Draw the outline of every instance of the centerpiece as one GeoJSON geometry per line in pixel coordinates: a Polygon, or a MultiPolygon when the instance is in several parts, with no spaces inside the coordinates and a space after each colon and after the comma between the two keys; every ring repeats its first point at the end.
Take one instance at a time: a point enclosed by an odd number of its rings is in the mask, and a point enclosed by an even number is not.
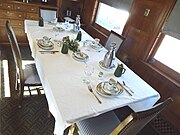
{"type": "Polygon", "coordinates": [[[73,52],[77,52],[78,50],[79,42],[78,44],[79,41],[75,39],[76,40],[70,40],[69,36],[65,36],[67,37],[63,37],[62,41],[64,46],[65,43],[71,51],[72,49],[73,52]]]}

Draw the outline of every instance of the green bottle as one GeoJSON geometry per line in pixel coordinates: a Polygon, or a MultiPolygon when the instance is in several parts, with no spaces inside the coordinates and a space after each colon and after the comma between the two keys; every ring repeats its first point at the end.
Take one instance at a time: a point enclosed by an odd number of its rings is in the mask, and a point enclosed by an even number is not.
{"type": "Polygon", "coordinates": [[[77,35],[76,40],[78,40],[80,43],[82,35],[82,34],[80,30],[77,35]]]}
{"type": "Polygon", "coordinates": [[[42,27],[44,26],[44,20],[41,16],[39,19],[39,26],[42,27]]]}
{"type": "Polygon", "coordinates": [[[67,42],[64,42],[61,50],[61,53],[66,54],[68,54],[68,49],[69,47],[67,42]]]}

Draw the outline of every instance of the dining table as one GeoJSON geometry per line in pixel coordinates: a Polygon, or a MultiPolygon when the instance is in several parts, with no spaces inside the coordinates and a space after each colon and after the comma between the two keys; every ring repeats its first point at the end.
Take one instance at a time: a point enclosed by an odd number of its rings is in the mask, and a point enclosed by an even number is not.
{"type": "Polygon", "coordinates": [[[160,98],[160,94],[122,62],[118,58],[114,58],[112,64],[112,68],[106,68],[101,65],[100,62],[103,62],[104,56],[109,51],[102,47],[98,49],[93,48],[94,38],[89,34],[81,28],[80,30],[82,34],[81,41],[78,42],[78,51],[82,52],[89,57],[85,60],[79,60],[74,57],[74,52],[69,49],[67,54],[64,54],[61,52],[63,44],[63,37],[69,36],[70,40],[76,40],[77,32],[73,31],[73,24],[68,24],[60,22],[55,23],[45,22],[44,27],[40,27],[38,21],[30,20],[24,20],[25,32],[27,35],[32,57],[34,58],[37,70],[47,99],[49,110],[55,118],[54,134],[59,135],[63,135],[65,129],[72,124],[85,119],[97,116],[104,113],[121,107],[128,106],[136,112],[145,110],[151,108],[160,98]],[[97,86],[101,83],[105,82],[109,82],[110,78],[114,80],[123,86],[123,88],[120,94],[113,96],[109,94],[105,95],[99,91],[97,86]],[[46,50],[38,46],[38,42],[43,39],[46,35],[53,44],[53,48],[46,50]],[[122,64],[126,70],[124,74],[120,77],[115,77],[114,74],[116,68],[118,64],[122,64]],[[87,76],[84,72],[85,67],[89,65],[93,66],[93,72],[91,76],[87,76]],[[87,78],[91,81],[88,84],[84,82],[84,78],[88,79],[87,78]],[[89,85],[91,86],[93,93],[88,90],[89,85]],[[98,102],[94,95],[94,93],[101,102],[101,103],[98,102]],[[100,72],[103,76],[99,77],[100,72]],[[50,52],[55,51],[55,54],[50,52]],[[57,32],[57,28],[60,29],[57,32]]]}

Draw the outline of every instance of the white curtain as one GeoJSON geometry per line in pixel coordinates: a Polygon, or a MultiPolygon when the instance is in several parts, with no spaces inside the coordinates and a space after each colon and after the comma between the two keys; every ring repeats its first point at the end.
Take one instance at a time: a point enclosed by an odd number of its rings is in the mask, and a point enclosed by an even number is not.
{"type": "Polygon", "coordinates": [[[173,9],[168,19],[167,20],[167,21],[162,31],[164,33],[171,36],[176,38],[179,39],[180,39],[180,0],[177,0],[177,1],[174,8],[173,9]]]}

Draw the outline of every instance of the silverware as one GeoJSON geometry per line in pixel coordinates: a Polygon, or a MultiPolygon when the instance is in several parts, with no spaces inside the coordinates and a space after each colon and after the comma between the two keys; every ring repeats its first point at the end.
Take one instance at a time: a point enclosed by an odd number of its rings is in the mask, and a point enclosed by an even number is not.
{"type": "Polygon", "coordinates": [[[133,95],[125,88],[117,81],[117,82],[127,93],[131,96],[133,95]]]}
{"type": "Polygon", "coordinates": [[[132,88],[128,88],[130,87],[126,85],[124,81],[123,80],[123,85],[126,86],[134,95],[134,92],[130,89],[132,88]]]}
{"type": "Polygon", "coordinates": [[[48,53],[53,54],[54,54],[60,51],[38,51],[42,54],[50,54],[48,53]]]}
{"type": "Polygon", "coordinates": [[[92,89],[90,85],[88,85],[88,90],[93,94],[100,104],[102,103],[100,100],[95,94],[92,89]]]}

